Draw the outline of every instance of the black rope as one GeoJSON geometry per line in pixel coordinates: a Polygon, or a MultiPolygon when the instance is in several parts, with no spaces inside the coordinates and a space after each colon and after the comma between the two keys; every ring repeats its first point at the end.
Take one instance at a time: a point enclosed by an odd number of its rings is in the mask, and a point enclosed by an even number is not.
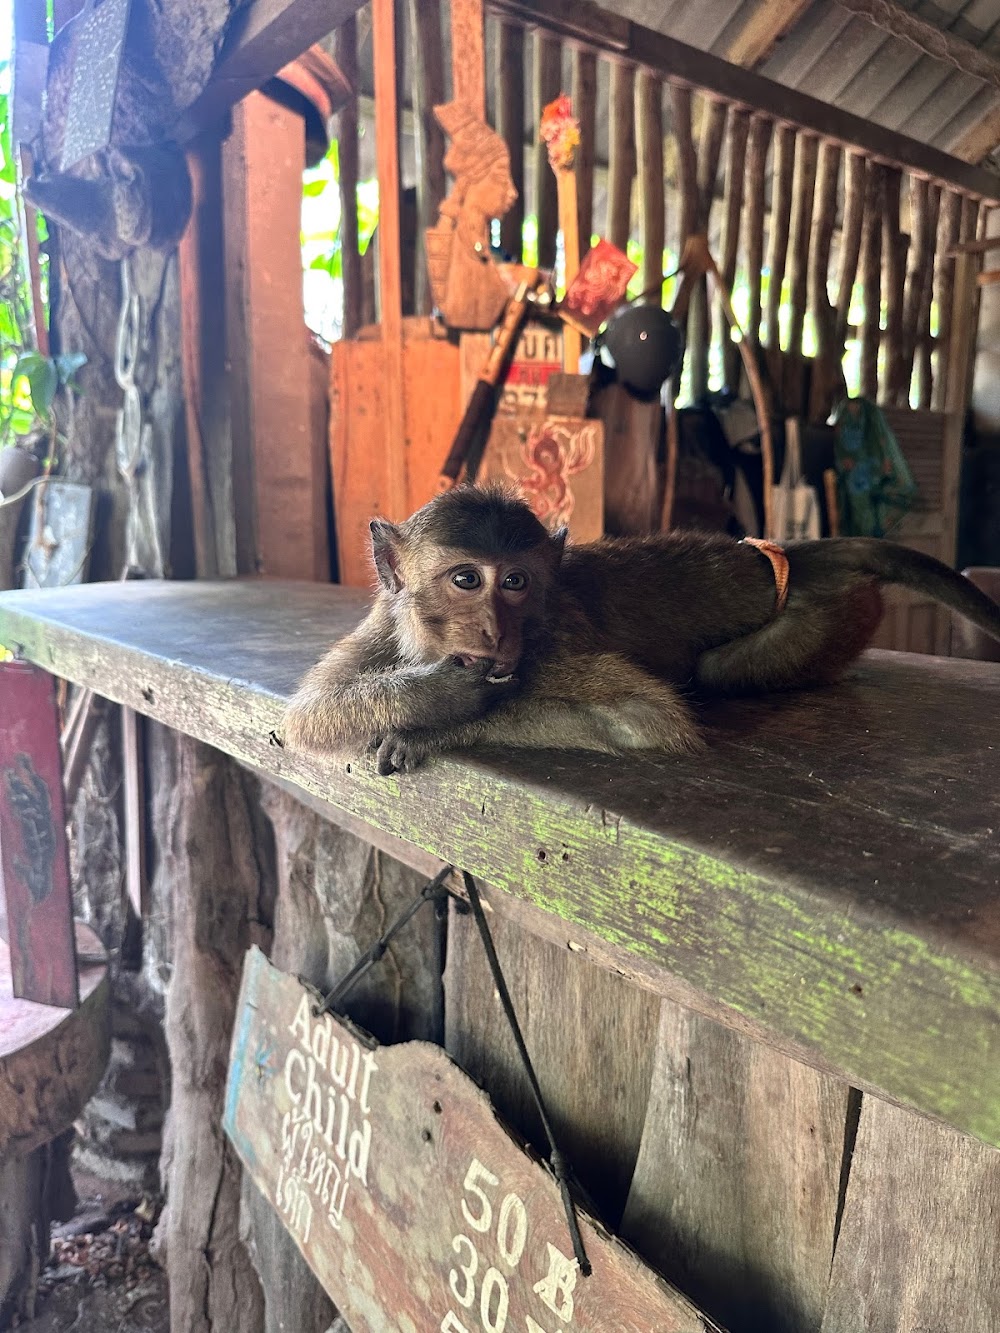
{"type": "Polygon", "coordinates": [[[575,1207],[570,1191],[570,1169],[567,1159],[557,1146],[542,1094],[513,1006],[483,909],[478,889],[471,874],[463,870],[463,878],[472,910],[487,956],[495,985],[506,1017],[522,1060],[536,1106],[550,1148],[550,1162],[561,1193],[575,1255],[583,1276],[589,1276],[593,1270],[585,1251],[575,1207]]]}
{"type": "Polygon", "coordinates": [[[427,883],[416,897],[380,938],[362,955],[342,980],[324,996],[319,1006],[314,1009],[314,1016],[320,1016],[329,1011],[346,995],[369,969],[382,958],[393,939],[408,923],[424,903],[435,899],[444,893],[444,881],[453,868],[445,865],[432,880],[427,883]]]}

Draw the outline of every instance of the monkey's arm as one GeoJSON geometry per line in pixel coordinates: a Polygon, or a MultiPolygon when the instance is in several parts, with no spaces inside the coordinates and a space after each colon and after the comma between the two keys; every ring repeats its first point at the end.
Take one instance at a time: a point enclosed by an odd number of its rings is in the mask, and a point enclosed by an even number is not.
{"type": "Polygon", "coordinates": [[[568,749],[612,753],[646,749],[672,753],[696,751],[703,743],[687,705],[673,687],[651,676],[623,658],[611,653],[560,656],[544,664],[537,680],[523,692],[478,719],[444,728],[398,728],[385,733],[377,752],[378,771],[383,775],[396,771],[413,771],[429,753],[487,745],[568,749]]]}
{"type": "Polygon", "coordinates": [[[377,620],[366,624],[336,645],[306,674],[290,702],[285,715],[284,740],[291,748],[317,751],[362,750],[389,732],[440,727],[446,722],[468,723],[509,692],[505,685],[488,682],[485,671],[471,670],[450,659],[428,665],[400,665],[391,640],[377,620]]]}

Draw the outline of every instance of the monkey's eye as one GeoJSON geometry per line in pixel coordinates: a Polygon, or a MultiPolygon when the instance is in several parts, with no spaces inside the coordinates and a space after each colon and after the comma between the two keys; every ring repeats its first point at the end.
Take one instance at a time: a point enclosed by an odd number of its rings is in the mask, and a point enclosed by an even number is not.
{"type": "Polygon", "coordinates": [[[475,570],[469,569],[457,571],[452,577],[452,583],[457,587],[463,590],[473,590],[481,587],[481,579],[479,574],[475,570]]]}
{"type": "Polygon", "coordinates": [[[505,577],[503,587],[508,590],[515,591],[523,591],[527,586],[528,580],[525,574],[518,572],[512,572],[505,577]]]}

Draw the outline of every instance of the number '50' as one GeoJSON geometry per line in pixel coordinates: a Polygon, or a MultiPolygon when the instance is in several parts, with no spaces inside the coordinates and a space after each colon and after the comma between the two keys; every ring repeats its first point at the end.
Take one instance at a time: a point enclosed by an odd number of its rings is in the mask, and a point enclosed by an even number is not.
{"type": "MultiPolygon", "coordinates": [[[[516,1268],[524,1251],[527,1235],[527,1216],[524,1202],[515,1194],[508,1192],[501,1203],[497,1221],[497,1244],[504,1263],[511,1269],[516,1268]]],[[[498,1178],[488,1171],[479,1160],[474,1158],[465,1177],[464,1186],[467,1195],[472,1197],[472,1208],[467,1198],[461,1199],[461,1211],[468,1225],[474,1230],[483,1234],[490,1232],[493,1221],[493,1206],[490,1198],[481,1186],[480,1181],[492,1189],[499,1185],[498,1178]]]]}

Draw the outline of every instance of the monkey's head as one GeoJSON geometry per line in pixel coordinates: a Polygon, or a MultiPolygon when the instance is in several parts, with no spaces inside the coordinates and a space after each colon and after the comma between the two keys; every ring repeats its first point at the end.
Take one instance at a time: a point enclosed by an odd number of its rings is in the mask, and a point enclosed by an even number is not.
{"type": "Polygon", "coordinates": [[[465,485],[437,497],[399,526],[378,519],[371,524],[374,562],[383,593],[390,601],[402,652],[414,662],[435,662],[451,657],[470,667],[485,660],[494,663],[490,676],[499,679],[512,675],[544,623],[545,602],[556,581],[567,530],[550,534],[522,500],[502,488],[465,485]]]}

